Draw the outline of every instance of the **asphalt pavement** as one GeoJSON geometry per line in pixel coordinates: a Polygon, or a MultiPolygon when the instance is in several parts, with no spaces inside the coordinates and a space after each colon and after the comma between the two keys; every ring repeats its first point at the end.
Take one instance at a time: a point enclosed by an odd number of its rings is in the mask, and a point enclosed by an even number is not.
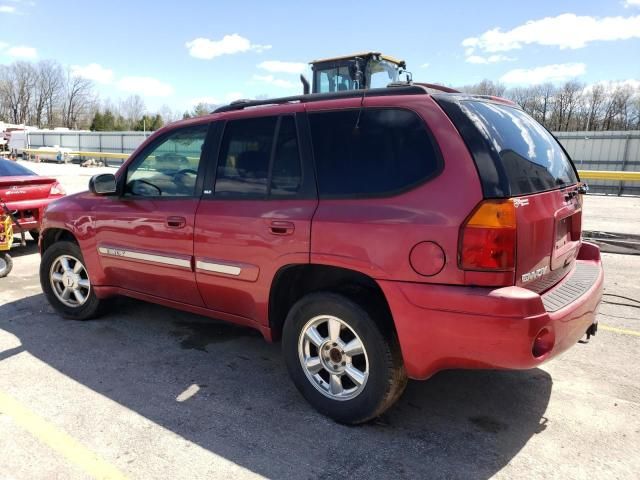
{"type": "MultiPolygon", "coordinates": [[[[25,248],[14,250],[14,272],[0,282],[0,479],[153,478],[192,479],[233,478],[464,478],[545,479],[638,478],[640,463],[640,256],[605,254],[606,294],[600,309],[598,335],[539,368],[526,371],[447,371],[424,382],[412,381],[398,404],[376,421],[357,427],[340,426],[315,412],[296,391],[287,374],[278,344],[268,344],[254,331],[134,300],[113,299],[109,313],[100,319],[87,322],[66,321],[54,313],[42,295],[37,273],[39,258],[34,241],[25,248]]],[[[629,234],[637,231],[640,219],[633,211],[638,200],[587,197],[584,222],[591,230],[628,223],[629,234]],[[617,210],[599,211],[613,204],[617,210]]],[[[54,172],[69,190],[84,188],[93,169],[65,166],[64,174],[54,172]]]]}

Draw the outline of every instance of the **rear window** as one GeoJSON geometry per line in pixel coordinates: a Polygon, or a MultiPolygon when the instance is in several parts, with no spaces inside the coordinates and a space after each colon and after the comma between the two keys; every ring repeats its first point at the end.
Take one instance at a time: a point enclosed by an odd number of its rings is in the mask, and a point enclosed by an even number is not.
{"type": "Polygon", "coordinates": [[[525,195],[549,190],[576,183],[578,179],[571,161],[555,138],[541,125],[523,111],[515,107],[482,101],[462,100],[455,104],[442,105],[461,132],[475,159],[483,184],[485,196],[492,197],[525,195]],[[491,158],[487,158],[486,151],[488,147],[491,158]]]}
{"type": "Polygon", "coordinates": [[[413,112],[400,109],[356,109],[342,111],[313,113],[309,116],[320,196],[325,198],[370,197],[394,194],[422,182],[436,174],[440,168],[439,154],[426,129],[423,121],[413,112]]]}
{"type": "Polygon", "coordinates": [[[9,176],[32,176],[36,175],[35,173],[25,167],[14,162],[9,160],[0,159],[0,177],[9,176]]]}

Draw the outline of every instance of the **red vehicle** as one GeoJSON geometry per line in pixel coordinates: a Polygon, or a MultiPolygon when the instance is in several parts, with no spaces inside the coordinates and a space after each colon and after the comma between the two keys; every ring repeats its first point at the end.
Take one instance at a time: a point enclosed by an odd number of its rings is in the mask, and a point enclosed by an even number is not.
{"type": "Polygon", "coordinates": [[[90,191],[55,202],[46,210],[41,241],[41,285],[51,304],[65,317],[82,320],[98,315],[109,296],[124,295],[256,328],[269,340],[281,339],[285,362],[298,389],[315,408],[342,423],[360,423],[383,413],[401,394],[408,378],[426,379],[441,370],[455,368],[525,369],[537,366],[573,346],[583,335],[596,333],[596,310],[601,298],[603,274],[598,247],[581,241],[582,185],[569,157],[552,135],[511,102],[497,98],[449,93],[414,85],[250,102],[236,102],[207,116],[175,123],[157,132],[137,150],[115,175],[98,175],[90,181],[90,191]]]}
{"type": "Polygon", "coordinates": [[[29,231],[32,237],[37,240],[40,229],[40,223],[44,208],[52,201],[65,195],[64,189],[54,178],[42,177],[25,167],[11,160],[0,158],[0,198],[4,200],[8,209],[13,213],[23,230],[29,231]]]}

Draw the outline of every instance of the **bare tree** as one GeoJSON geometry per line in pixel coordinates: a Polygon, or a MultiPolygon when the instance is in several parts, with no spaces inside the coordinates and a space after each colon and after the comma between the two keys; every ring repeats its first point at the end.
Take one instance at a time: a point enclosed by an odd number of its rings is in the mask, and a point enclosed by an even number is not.
{"type": "Polygon", "coordinates": [[[36,78],[36,74],[33,65],[27,62],[17,62],[6,67],[3,67],[0,74],[1,78],[0,83],[0,94],[1,100],[7,111],[9,120],[14,123],[19,124],[25,124],[28,120],[31,101],[34,90],[36,78]]]}
{"type": "Polygon", "coordinates": [[[480,95],[498,96],[502,96],[507,88],[502,84],[485,79],[478,84],[462,87],[462,90],[468,93],[480,95]]]}
{"type": "Polygon", "coordinates": [[[67,73],[64,91],[64,99],[62,115],[63,126],[70,128],[78,128],[81,119],[88,123],[88,116],[92,107],[95,103],[93,92],[93,83],[88,79],[75,75],[69,70],[67,73]]]}
{"type": "Polygon", "coordinates": [[[62,98],[62,90],[64,83],[64,74],[60,65],[52,61],[40,61],[37,66],[37,75],[35,87],[35,94],[33,108],[33,122],[39,127],[55,124],[55,110],[59,105],[62,98]]]}
{"type": "Polygon", "coordinates": [[[146,111],[145,103],[139,95],[133,95],[128,97],[120,103],[120,111],[127,122],[129,129],[132,129],[140,120],[146,111]]]}
{"type": "Polygon", "coordinates": [[[175,111],[173,110],[166,104],[161,106],[158,112],[164,120],[165,124],[173,122],[177,120],[182,117],[175,111]]]}
{"type": "Polygon", "coordinates": [[[600,84],[596,84],[587,88],[584,93],[585,105],[585,119],[584,130],[597,130],[598,126],[597,122],[600,116],[603,105],[606,95],[606,91],[604,85],[600,84]]]}

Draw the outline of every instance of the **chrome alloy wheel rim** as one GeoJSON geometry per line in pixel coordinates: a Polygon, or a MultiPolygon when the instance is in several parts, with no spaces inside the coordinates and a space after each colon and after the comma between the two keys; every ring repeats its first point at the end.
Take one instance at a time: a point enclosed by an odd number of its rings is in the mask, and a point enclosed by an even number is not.
{"type": "Polygon", "coordinates": [[[86,303],[90,293],[90,283],[87,271],[81,261],[70,255],[63,255],[56,258],[53,263],[50,270],[50,283],[53,291],[58,300],[68,307],[77,308],[86,303]]]}
{"type": "Polygon", "coordinates": [[[4,270],[7,268],[8,264],[3,256],[0,256],[0,271],[4,270]]]}
{"type": "Polygon", "coordinates": [[[311,383],[317,390],[330,399],[342,401],[353,399],[364,390],[369,374],[369,363],[365,347],[356,332],[346,323],[337,317],[322,314],[311,319],[302,328],[298,344],[299,359],[304,372],[311,383]]]}

